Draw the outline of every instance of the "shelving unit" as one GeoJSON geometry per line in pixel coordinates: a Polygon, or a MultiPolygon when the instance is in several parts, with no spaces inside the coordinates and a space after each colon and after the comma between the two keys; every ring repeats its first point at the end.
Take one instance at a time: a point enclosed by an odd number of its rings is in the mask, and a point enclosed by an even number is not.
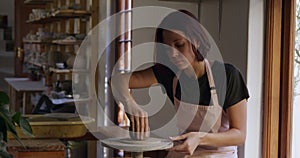
{"type": "MultiPolygon", "coordinates": [[[[87,8],[89,1],[85,0],[25,0],[24,3],[29,4],[44,5],[44,9],[29,13],[33,15],[30,16],[26,22],[32,24],[38,24],[47,29],[47,33],[60,34],[66,34],[65,37],[71,36],[75,37],[75,34],[87,34],[87,32],[90,28],[91,10],[91,6],[87,8]],[[69,9],[71,5],[75,4],[77,5],[77,9],[69,9]]],[[[28,38],[23,39],[24,47],[25,49],[25,64],[29,64],[40,67],[45,66],[49,67],[49,70],[55,74],[60,74],[57,76],[52,76],[53,83],[56,80],[64,80],[63,74],[69,75],[73,72],[72,68],[61,69],[57,69],[54,63],[61,62],[66,62],[66,56],[70,56],[74,55],[82,41],[82,39],[75,39],[77,38],[71,40],[62,38],[58,39],[52,38],[44,40],[45,39],[37,39],[36,35],[32,34],[33,38],[32,39],[28,38]],[[48,55],[47,59],[48,61],[44,63],[35,62],[35,59],[29,59],[34,57],[39,56],[41,52],[46,52],[48,55]],[[56,52],[55,55],[60,56],[55,60],[50,62],[49,59],[52,52],[56,52]],[[28,60],[26,57],[30,57],[28,60]]]]}
{"type": "MultiPolygon", "coordinates": [[[[24,52],[24,67],[36,67],[39,69],[47,69],[44,75],[47,81],[46,85],[53,85],[57,81],[70,80],[75,73],[79,80],[78,82],[86,83],[87,82],[81,80],[89,80],[89,71],[85,68],[89,68],[89,63],[84,63],[83,67],[75,70],[71,67],[74,65],[67,65],[67,67],[62,69],[56,67],[56,63],[71,63],[66,61],[71,57],[74,57],[80,45],[83,41],[84,35],[87,35],[88,31],[91,30],[94,20],[92,20],[95,15],[95,9],[92,4],[99,5],[95,0],[25,0],[23,3],[33,5],[42,5],[43,7],[40,6],[33,10],[28,16],[26,23],[41,27],[37,30],[31,31],[23,38],[24,52]],[[50,36],[46,38],[41,38],[46,34],[50,36]],[[38,58],[42,56],[45,57],[41,60],[38,58]],[[74,5],[78,8],[72,8],[74,5]]],[[[84,92],[84,94],[89,93],[90,92],[84,92]]]]}
{"type": "MultiPolygon", "coordinates": [[[[30,5],[36,5],[36,10],[32,10],[32,12],[28,14],[28,18],[25,23],[32,26],[39,27],[38,29],[32,31],[28,30],[28,34],[24,36],[22,43],[24,50],[24,54],[22,56],[23,67],[26,71],[26,67],[35,67],[47,70],[43,71],[47,86],[54,86],[57,81],[71,80],[74,79],[72,84],[84,83],[83,87],[87,89],[73,91],[74,95],[73,94],[74,99],[69,100],[80,104],[83,109],[87,109],[87,114],[95,119],[96,117],[97,110],[87,108],[86,106],[98,104],[92,99],[91,93],[91,89],[95,87],[91,81],[94,76],[92,76],[89,70],[91,63],[91,61],[86,62],[85,60],[93,59],[92,63],[97,61],[97,54],[88,53],[81,56],[83,59],[83,66],[75,69],[68,65],[63,69],[59,69],[56,67],[56,63],[67,63],[68,59],[77,55],[77,51],[84,39],[81,35],[87,35],[92,28],[98,24],[99,16],[99,0],[24,0],[24,3],[30,5]],[[44,33],[49,34],[51,38],[44,39],[40,35],[44,33]],[[46,60],[37,60],[42,56],[46,54],[46,60]],[[36,14],[36,11],[40,11],[41,10],[42,14],[36,14]],[[75,37],[75,41],[74,38],[67,38],[71,36],[75,37]]],[[[87,155],[94,155],[96,151],[92,151],[87,155]]],[[[96,143],[91,143],[93,147],[96,143]]]]}

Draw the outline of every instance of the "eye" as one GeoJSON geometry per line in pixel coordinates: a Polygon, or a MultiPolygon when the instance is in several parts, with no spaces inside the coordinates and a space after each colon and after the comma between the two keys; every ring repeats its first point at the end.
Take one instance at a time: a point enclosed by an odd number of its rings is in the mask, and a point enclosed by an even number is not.
{"type": "Polygon", "coordinates": [[[175,46],[176,48],[180,48],[184,46],[185,45],[182,41],[182,43],[176,43],[175,46]]]}

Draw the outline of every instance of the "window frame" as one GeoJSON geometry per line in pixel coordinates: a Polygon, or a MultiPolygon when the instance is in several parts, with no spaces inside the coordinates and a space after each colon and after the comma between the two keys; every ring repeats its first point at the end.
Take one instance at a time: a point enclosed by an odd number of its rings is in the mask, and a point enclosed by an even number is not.
{"type": "Polygon", "coordinates": [[[278,157],[283,158],[291,156],[291,138],[292,126],[291,122],[292,114],[292,96],[293,66],[294,44],[294,26],[295,0],[286,1],[282,0],[267,0],[266,33],[266,48],[264,70],[264,84],[263,107],[263,122],[262,157],[265,158],[271,158],[278,157]]]}

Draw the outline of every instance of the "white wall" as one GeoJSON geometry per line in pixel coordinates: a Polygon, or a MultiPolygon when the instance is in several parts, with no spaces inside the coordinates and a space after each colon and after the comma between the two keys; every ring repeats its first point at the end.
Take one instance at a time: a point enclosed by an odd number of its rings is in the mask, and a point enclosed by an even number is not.
{"type": "Polygon", "coordinates": [[[250,0],[249,13],[249,27],[248,40],[249,38],[248,47],[248,54],[247,77],[247,85],[249,89],[250,94],[250,98],[248,103],[247,120],[248,120],[247,125],[247,137],[245,147],[245,158],[258,158],[262,157],[261,152],[261,144],[262,122],[262,101],[263,79],[263,65],[264,43],[264,12],[265,14],[264,0],[250,0]]]}
{"type": "MultiPolygon", "coordinates": [[[[155,0],[133,0],[133,7],[151,6],[155,6],[166,7],[174,9],[185,9],[190,11],[195,15],[197,16],[198,14],[198,6],[196,3],[186,2],[170,2],[155,0]]],[[[156,30],[151,29],[147,28],[149,29],[145,29],[138,31],[134,31],[133,34],[133,46],[145,42],[154,41],[154,37],[155,33],[153,32],[156,30]]],[[[139,15],[135,15],[133,12],[133,17],[139,15]]]]}
{"type": "Polygon", "coordinates": [[[133,7],[150,6],[156,6],[167,7],[175,9],[185,9],[191,11],[193,14],[198,15],[198,7],[197,3],[189,2],[184,2],[185,0],[180,1],[182,2],[176,2],[171,0],[167,1],[153,0],[133,0],[133,7]]]}
{"type": "Polygon", "coordinates": [[[202,0],[200,6],[200,21],[204,26],[210,33],[219,47],[221,53],[225,62],[231,63],[241,70],[242,74],[246,77],[247,65],[247,49],[248,15],[248,0],[243,1],[239,0],[230,0],[222,1],[222,4],[220,6],[219,0],[202,0]],[[221,31],[219,35],[219,27],[221,27],[221,31]],[[218,13],[221,12],[222,14],[221,17],[218,13]],[[219,17],[223,19],[219,22],[219,17]]]}

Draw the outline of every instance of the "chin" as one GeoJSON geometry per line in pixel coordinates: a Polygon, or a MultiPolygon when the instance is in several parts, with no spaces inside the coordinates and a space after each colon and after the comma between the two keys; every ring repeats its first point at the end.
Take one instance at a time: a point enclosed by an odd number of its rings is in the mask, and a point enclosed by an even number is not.
{"type": "Polygon", "coordinates": [[[182,63],[180,64],[175,64],[178,69],[180,70],[184,70],[188,68],[190,66],[187,64],[182,63]]]}

